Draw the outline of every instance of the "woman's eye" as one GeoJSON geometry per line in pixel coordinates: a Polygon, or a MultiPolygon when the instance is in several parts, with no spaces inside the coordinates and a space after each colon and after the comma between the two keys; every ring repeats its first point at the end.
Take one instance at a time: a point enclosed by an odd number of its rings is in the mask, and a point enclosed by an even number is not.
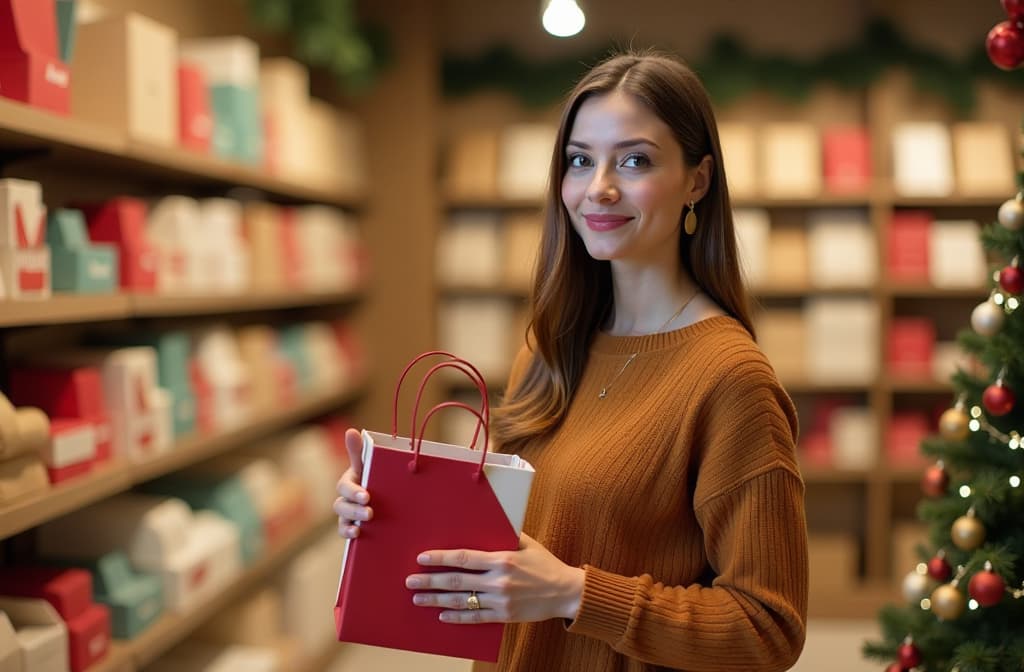
{"type": "Polygon", "coordinates": [[[575,168],[586,167],[590,165],[589,160],[585,155],[576,153],[578,154],[572,154],[568,157],[569,161],[569,166],[575,168]]]}
{"type": "Polygon", "coordinates": [[[651,166],[651,161],[646,155],[640,154],[629,154],[622,162],[623,167],[636,168],[645,168],[651,166]]]}

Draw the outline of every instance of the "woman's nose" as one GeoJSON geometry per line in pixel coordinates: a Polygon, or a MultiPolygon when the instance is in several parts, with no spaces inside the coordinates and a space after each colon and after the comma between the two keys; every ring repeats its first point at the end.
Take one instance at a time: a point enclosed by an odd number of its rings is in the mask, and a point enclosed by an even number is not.
{"type": "Polygon", "coordinates": [[[613,203],[619,201],[620,193],[616,185],[604,173],[597,173],[588,188],[587,195],[589,201],[596,203],[613,203]]]}

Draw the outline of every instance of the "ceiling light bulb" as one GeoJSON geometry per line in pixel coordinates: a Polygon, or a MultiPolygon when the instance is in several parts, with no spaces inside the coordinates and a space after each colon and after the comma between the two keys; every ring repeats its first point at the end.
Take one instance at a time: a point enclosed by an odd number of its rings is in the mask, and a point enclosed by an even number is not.
{"type": "Polygon", "coordinates": [[[583,11],[577,4],[575,0],[549,0],[542,16],[542,23],[546,31],[555,36],[562,37],[568,37],[579,33],[585,25],[585,17],[583,11]]]}

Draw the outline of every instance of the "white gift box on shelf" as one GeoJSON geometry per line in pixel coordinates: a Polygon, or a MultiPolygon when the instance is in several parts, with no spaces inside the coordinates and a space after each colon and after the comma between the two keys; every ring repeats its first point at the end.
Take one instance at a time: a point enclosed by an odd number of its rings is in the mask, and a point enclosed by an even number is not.
{"type": "Polygon", "coordinates": [[[337,462],[333,456],[330,437],[321,426],[308,426],[295,433],[285,442],[280,455],[280,462],[283,473],[304,482],[307,489],[307,501],[312,511],[329,511],[337,495],[335,489],[337,481],[341,474],[337,462]]]}
{"type": "Polygon", "coordinates": [[[872,287],[878,272],[877,246],[867,211],[862,209],[828,209],[812,211],[808,216],[809,232],[808,238],[810,269],[810,281],[813,286],[826,288],[845,287],[872,287]]]}
{"type": "Polygon", "coordinates": [[[540,214],[526,213],[528,214],[510,214],[503,219],[502,224],[503,283],[509,287],[527,290],[532,286],[535,266],[539,253],[543,230],[543,220],[540,214]]]}
{"type": "Polygon", "coordinates": [[[896,125],[893,131],[893,180],[896,193],[901,196],[944,197],[952,194],[954,185],[951,144],[949,128],[942,122],[904,122],[896,125]]]}
{"type": "Polygon", "coordinates": [[[872,468],[877,461],[876,445],[877,447],[878,427],[876,417],[870,408],[857,406],[844,406],[834,410],[829,419],[829,431],[832,444],[833,466],[840,469],[865,470],[872,468]]]}
{"type": "Polygon", "coordinates": [[[250,281],[253,289],[270,290],[279,290],[285,287],[282,246],[283,236],[283,214],[281,208],[274,204],[262,202],[249,202],[244,205],[243,213],[244,223],[244,237],[247,244],[250,263],[250,281]]]}
{"type": "Polygon", "coordinates": [[[253,325],[240,328],[237,334],[238,349],[249,378],[248,400],[251,411],[256,412],[277,408],[291,392],[282,387],[282,367],[287,366],[281,359],[277,349],[277,336],[275,331],[267,325],[253,325]]]}
{"type": "Polygon", "coordinates": [[[542,123],[519,123],[509,125],[502,129],[499,141],[498,188],[500,196],[512,199],[538,199],[543,196],[547,183],[549,170],[558,128],[550,124],[542,123]]]}
{"type": "Polygon", "coordinates": [[[363,126],[354,115],[318,99],[310,99],[307,118],[308,134],[313,140],[306,160],[308,167],[305,179],[322,188],[337,189],[345,193],[359,193],[365,188],[366,153],[363,126]]]}
{"type": "MultiPolygon", "coordinates": [[[[19,655],[19,659],[16,665],[2,668],[5,672],[12,670],[19,672],[66,672],[70,671],[69,648],[69,637],[66,625],[54,608],[46,600],[6,597],[0,597],[0,621],[7,621],[3,630],[13,629],[19,655]]],[[[11,648],[8,642],[5,648],[11,648]]]]}
{"type": "Polygon", "coordinates": [[[784,384],[790,381],[801,381],[806,377],[806,356],[807,328],[805,317],[801,310],[780,308],[762,311],[757,317],[755,323],[759,346],[768,358],[778,376],[784,384]]]}
{"type": "Polygon", "coordinates": [[[305,347],[308,360],[314,364],[311,371],[311,378],[313,390],[322,390],[335,388],[342,385],[348,377],[347,366],[332,327],[327,322],[311,322],[305,324],[304,335],[305,347]]]}
{"type": "Polygon", "coordinates": [[[131,347],[112,351],[102,358],[101,371],[106,407],[111,417],[114,453],[135,461],[145,461],[170,451],[173,447],[173,434],[172,397],[168,391],[158,386],[157,361],[155,349],[148,347],[131,347]]]}
{"type": "Polygon", "coordinates": [[[497,212],[465,211],[453,214],[442,229],[437,241],[436,270],[438,279],[442,286],[458,286],[481,287],[493,286],[500,282],[502,273],[502,248],[501,226],[497,212]]]}
{"type": "Polygon", "coordinates": [[[36,300],[49,298],[51,291],[50,250],[46,243],[47,210],[42,200],[42,189],[39,183],[21,179],[0,179],[0,282],[8,297],[15,299],[36,300]]]}
{"type": "Polygon", "coordinates": [[[345,542],[333,530],[321,540],[301,553],[285,569],[280,580],[283,599],[283,619],[286,633],[299,640],[305,654],[315,655],[325,644],[337,638],[333,619],[322,617],[326,613],[331,613],[335,600],[323,586],[336,584],[341,571],[341,563],[345,542]]]}
{"type": "Polygon", "coordinates": [[[0,610],[0,670],[15,672],[24,672],[21,648],[14,627],[6,613],[0,610]]]}
{"type": "Polygon", "coordinates": [[[157,266],[157,288],[159,293],[172,294],[209,290],[207,264],[203,251],[203,242],[207,234],[202,225],[198,203],[195,199],[184,196],[168,196],[157,201],[149,211],[147,219],[147,230],[159,259],[157,266]]]}
{"type": "Polygon", "coordinates": [[[206,266],[208,288],[212,291],[222,293],[240,293],[249,287],[249,259],[243,233],[243,213],[241,204],[235,200],[223,198],[210,198],[199,201],[199,207],[202,232],[202,248],[206,266]]]}
{"type": "Polygon", "coordinates": [[[737,241],[740,263],[745,278],[749,286],[756,288],[765,285],[767,281],[768,249],[771,230],[770,216],[767,210],[758,208],[738,208],[733,210],[733,221],[737,241]]]}
{"type": "Polygon", "coordinates": [[[929,232],[929,277],[934,286],[943,288],[974,287],[982,287],[988,275],[984,250],[979,239],[979,226],[977,222],[969,220],[938,220],[933,222],[929,232]]]}
{"type": "Polygon", "coordinates": [[[760,185],[764,195],[779,198],[810,198],[820,194],[823,186],[822,155],[820,134],[812,124],[801,122],[776,122],[766,124],[761,128],[760,147],[760,185]]]}
{"type": "Polygon", "coordinates": [[[488,380],[503,380],[511,364],[509,353],[511,349],[511,337],[519,338],[520,334],[514,334],[515,308],[509,301],[501,298],[477,297],[461,297],[444,300],[438,310],[439,349],[457,353],[474,364],[488,380]]]}
{"type": "Polygon", "coordinates": [[[1008,127],[999,122],[958,122],[952,127],[957,192],[963,196],[1003,197],[1015,191],[1014,174],[1013,145],[1008,127]]]}
{"type": "Polygon", "coordinates": [[[352,284],[351,278],[353,261],[346,238],[348,225],[346,218],[340,210],[325,206],[306,206],[297,209],[297,234],[301,257],[303,261],[302,272],[302,283],[308,289],[314,291],[326,291],[337,290],[352,284]]]}
{"type": "Polygon", "coordinates": [[[260,99],[265,122],[268,127],[267,148],[272,171],[288,179],[297,181],[302,179],[308,169],[306,162],[309,155],[309,147],[318,140],[309,135],[308,117],[309,99],[309,73],[306,67],[294,60],[285,58],[271,58],[260,61],[260,99]]]}
{"type": "Polygon", "coordinates": [[[201,425],[208,430],[229,428],[242,424],[248,419],[250,412],[249,387],[249,376],[242,359],[234,334],[225,326],[209,328],[199,333],[194,342],[193,384],[200,409],[201,425]]]}
{"type": "Polygon", "coordinates": [[[272,647],[236,644],[224,646],[216,644],[193,641],[186,641],[163,655],[145,668],[146,672],[233,672],[283,672],[287,669],[280,659],[279,652],[272,647]]]}
{"type": "Polygon", "coordinates": [[[747,198],[756,196],[758,189],[756,132],[753,125],[739,122],[723,122],[718,125],[718,129],[725,172],[728,180],[730,196],[734,198],[747,198]]]}
{"type": "Polygon", "coordinates": [[[43,450],[43,458],[49,468],[60,469],[85,462],[89,462],[95,459],[98,444],[96,426],[88,421],[73,419],[52,419],[51,424],[51,439],[43,450]]]}
{"type": "Polygon", "coordinates": [[[808,300],[806,309],[807,337],[807,375],[813,382],[825,383],[868,384],[876,378],[879,367],[879,308],[872,298],[815,298],[808,300]]]}
{"type": "Polygon", "coordinates": [[[38,528],[37,541],[39,551],[43,556],[92,559],[115,550],[124,550],[135,569],[161,576],[166,607],[177,612],[186,611],[216,592],[241,570],[240,536],[238,528],[213,511],[193,511],[180,499],[127,493],[118,495],[47,523],[38,528]]]}
{"type": "Polygon", "coordinates": [[[499,140],[498,132],[492,128],[470,128],[461,130],[448,139],[446,146],[444,185],[447,195],[451,198],[493,198],[497,193],[496,181],[498,168],[499,140]]]}
{"type": "Polygon", "coordinates": [[[72,114],[76,117],[127,131],[130,137],[164,146],[177,146],[179,113],[177,72],[178,60],[178,40],[176,31],[168,26],[135,12],[108,16],[78,25],[72,62],[71,95],[72,114]]]}

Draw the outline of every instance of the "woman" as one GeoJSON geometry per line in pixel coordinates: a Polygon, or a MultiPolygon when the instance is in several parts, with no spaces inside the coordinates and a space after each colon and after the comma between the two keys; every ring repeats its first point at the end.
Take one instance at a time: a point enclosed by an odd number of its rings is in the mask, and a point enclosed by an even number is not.
{"type": "MultiPolygon", "coordinates": [[[[805,635],[807,564],[803,488],[795,457],[796,411],[756,345],[738,264],[729,198],[714,117],[705,90],[689,67],[666,55],[631,54],[614,57],[591,70],[575,88],[565,106],[551,167],[546,220],[533,295],[530,340],[516,359],[503,405],[491,425],[498,449],[522,454],[537,469],[519,551],[492,553],[454,549],[424,549],[419,564],[453,569],[407,577],[413,603],[441,610],[439,618],[452,623],[507,622],[498,669],[505,671],[614,670],[764,671],[789,669],[798,657],[805,635]]],[[[372,518],[368,493],[358,485],[358,434],[349,437],[354,463],[339,484],[339,526],[345,536],[359,534],[353,522],[372,518]]]]}

